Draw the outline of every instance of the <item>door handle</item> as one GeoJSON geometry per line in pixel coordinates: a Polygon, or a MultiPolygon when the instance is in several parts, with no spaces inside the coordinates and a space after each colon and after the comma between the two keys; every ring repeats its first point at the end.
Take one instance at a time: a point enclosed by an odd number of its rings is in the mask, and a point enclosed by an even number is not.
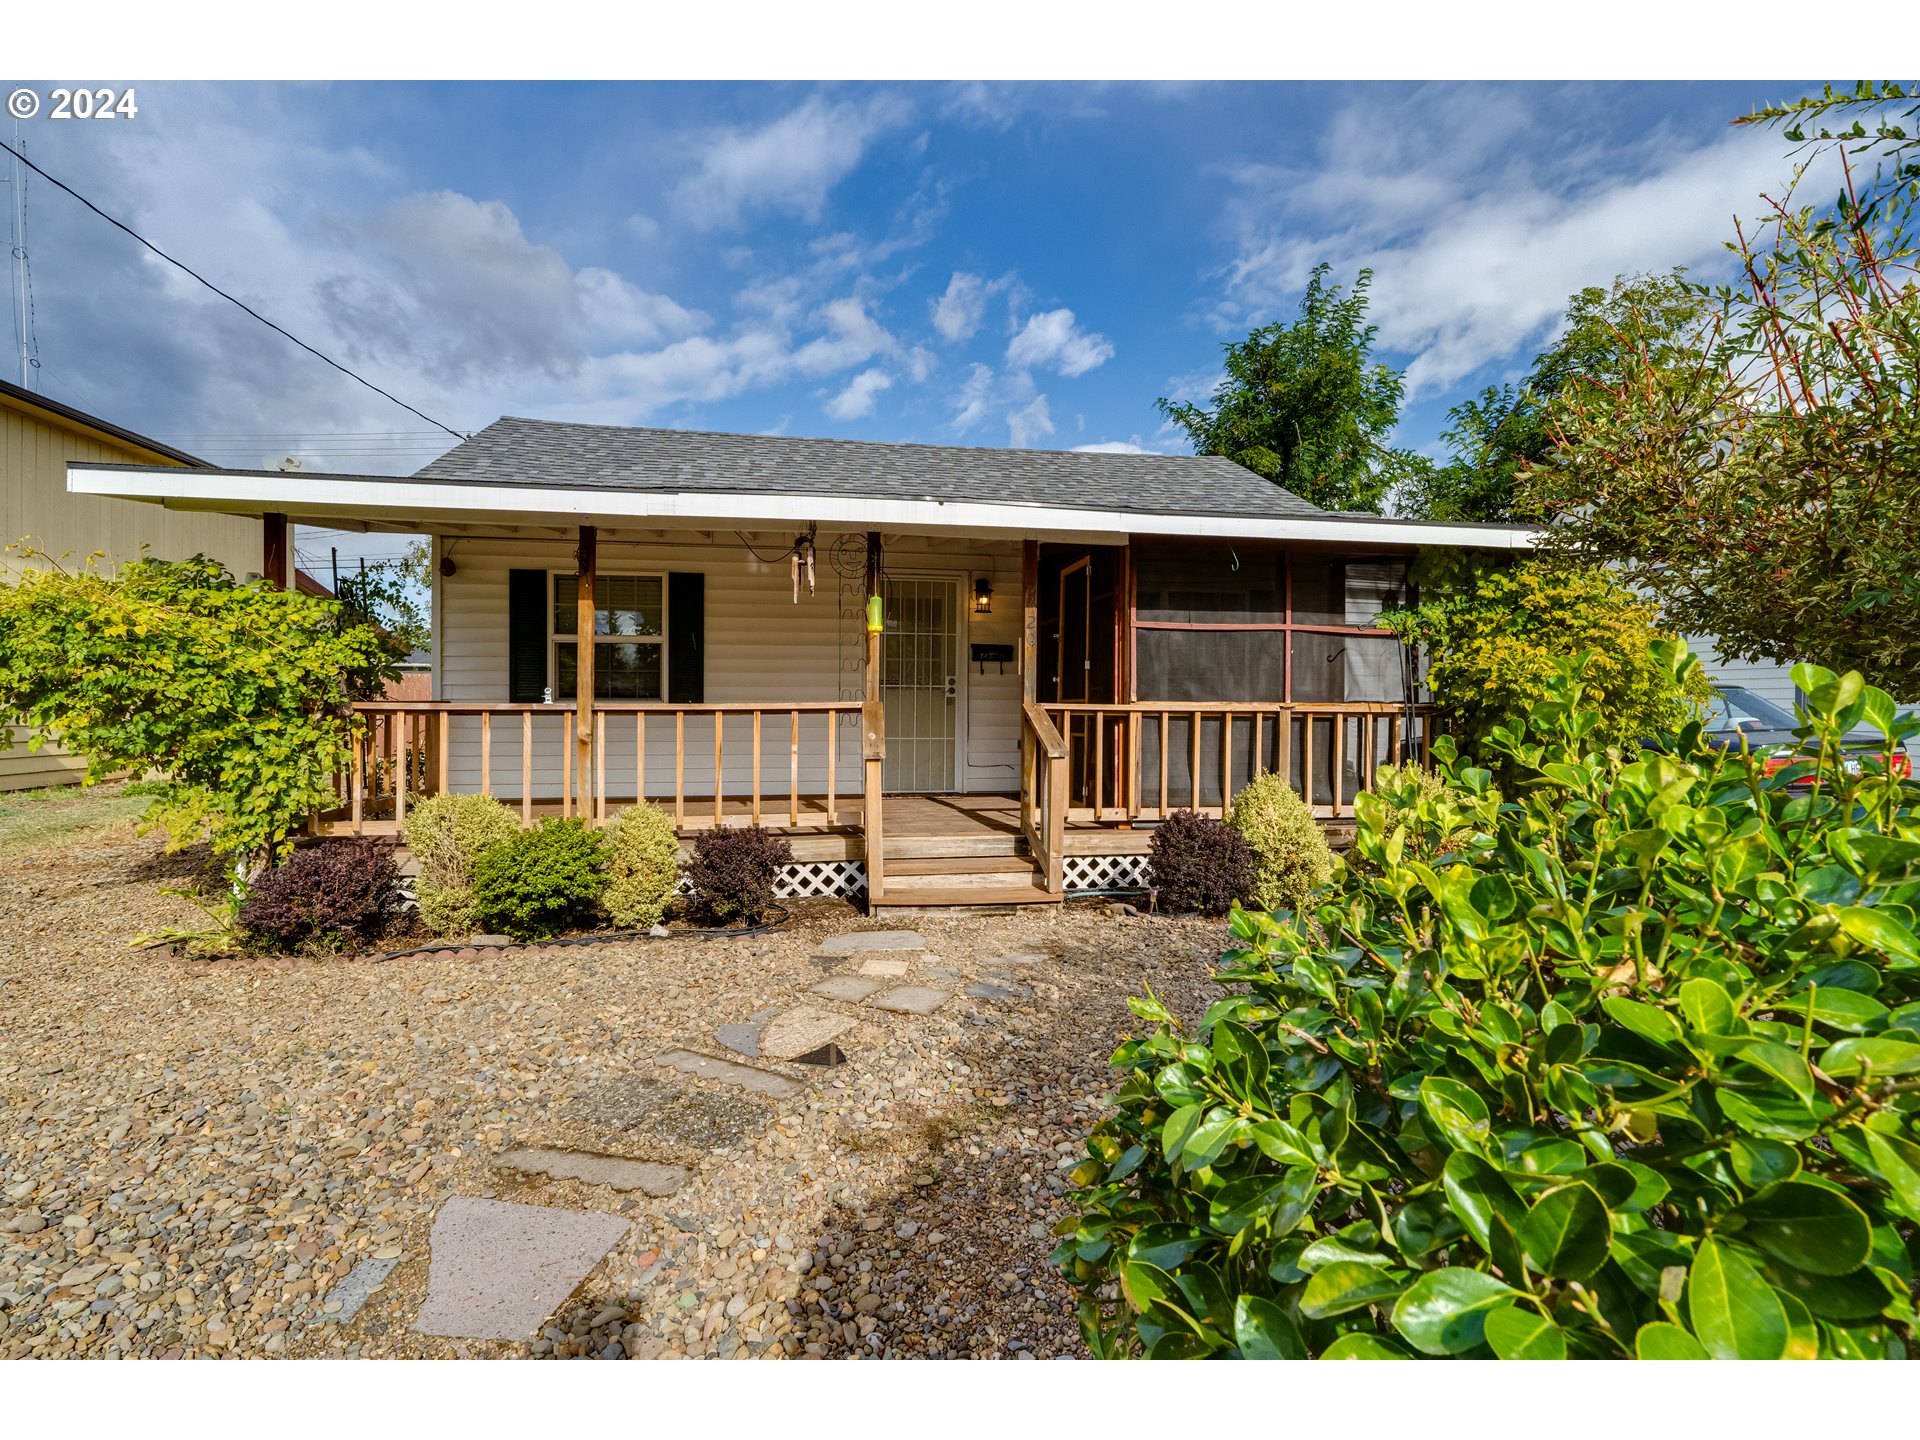
{"type": "Polygon", "coordinates": [[[945,678],[945,698],[949,701],[956,700],[956,676],[950,675],[945,678]]]}

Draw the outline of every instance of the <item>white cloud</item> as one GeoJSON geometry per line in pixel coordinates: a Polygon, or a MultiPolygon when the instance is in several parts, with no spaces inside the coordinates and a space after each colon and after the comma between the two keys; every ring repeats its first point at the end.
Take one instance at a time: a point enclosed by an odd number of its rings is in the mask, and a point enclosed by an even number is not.
{"type": "Polygon", "coordinates": [[[1007,414],[1011,447],[1019,449],[1032,448],[1035,441],[1054,432],[1054,425],[1051,419],[1046,395],[1037,395],[1026,405],[1007,414]]]}
{"type": "Polygon", "coordinates": [[[995,371],[986,364],[976,362],[969,366],[967,377],[953,399],[954,416],[950,424],[956,433],[963,434],[985,419],[993,404],[995,387],[995,371]]]}
{"type": "Polygon", "coordinates": [[[1125,441],[1107,441],[1078,445],[1070,448],[1076,453],[1137,454],[1159,454],[1164,452],[1150,450],[1142,445],[1137,436],[1125,441]]]}
{"type": "Polygon", "coordinates": [[[815,318],[824,326],[826,333],[802,347],[794,356],[796,368],[803,374],[824,374],[862,364],[877,355],[897,353],[899,346],[894,337],[867,312],[865,299],[850,296],[836,299],[821,307],[815,318]]]}
{"type": "Polygon", "coordinates": [[[1014,336],[1007,349],[1006,362],[1018,369],[1050,367],[1066,378],[1077,377],[1101,365],[1115,354],[1113,345],[1105,336],[1081,330],[1076,323],[1073,310],[1063,308],[1032,315],[1014,336]]]}
{"type": "Polygon", "coordinates": [[[822,410],[832,419],[846,421],[869,417],[874,413],[878,395],[891,388],[894,382],[890,376],[877,367],[863,371],[852,378],[844,388],[825,403],[822,410]]]}
{"type": "Polygon", "coordinates": [[[979,275],[963,272],[954,272],[943,295],[930,302],[933,326],[942,338],[953,343],[965,341],[977,332],[981,322],[987,297],[987,284],[979,275]]]}
{"type": "Polygon", "coordinates": [[[668,296],[640,290],[612,271],[597,267],[586,267],[576,274],[576,288],[583,305],[588,329],[618,344],[657,344],[704,330],[712,323],[710,317],[699,311],[685,308],[668,296]]]}
{"type": "Polygon", "coordinates": [[[906,120],[909,108],[898,97],[880,96],[865,102],[830,102],[815,94],[789,113],[763,126],[727,129],[709,140],[700,156],[698,172],[680,184],[673,197],[680,212],[699,227],[712,228],[736,224],[751,212],[763,210],[795,215],[810,223],[818,221],[830,189],[857,166],[874,138],[906,120]]]}
{"type": "Polygon", "coordinates": [[[916,383],[923,383],[932,373],[938,363],[937,357],[930,351],[920,346],[915,346],[907,352],[904,358],[910,378],[916,383]]]}
{"type": "Polygon", "coordinates": [[[1375,269],[1369,314],[1384,349],[1412,355],[1410,391],[1432,393],[1550,336],[1571,292],[1628,273],[1677,265],[1716,269],[1735,214],[1755,214],[1759,192],[1778,186],[1786,172],[1777,133],[1730,129],[1703,143],[1685,143],[1663,130],[1611,147],[1540,143],[1542,136],[1579,134],[1578,116],[1539,113],[1544,100],[1512,88],[1446,87],[1423,90],[1384,110],[1377,99],[1351,106],[1334,116],[1313,169],[1248,164],[1231,171],[1238,193],[1228,215],[1237,241],[1214,320],[1225,331],[1290,313],[1314,263],[1329,261],[1339,282],[1350,283],[1361,266],[1375,269]]]}

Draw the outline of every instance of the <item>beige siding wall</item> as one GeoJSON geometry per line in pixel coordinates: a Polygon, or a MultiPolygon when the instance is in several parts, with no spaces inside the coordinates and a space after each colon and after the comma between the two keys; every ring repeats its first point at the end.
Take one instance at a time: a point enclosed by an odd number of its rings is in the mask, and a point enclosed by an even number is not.
{"type": "MultiPolygon", "coordinates": [[[[699,571],[705,578],[706,701],[715,705],[860,699],[864,692],[864,610],[859,579],[844,585],[828,558],[834,535],[820,535],[815,594],[793,602],[788,565],[759,563],[739,541],[623,541],[616,532],[602,532],[598,562],[602,574],[699,571]]],[[[964,548],[901,540],[887,547],[886,563],[890,573],[951,577],[956,587],[959,668],[955,706],[960,790],[1009,791],[1017,788],[1019,679],[1014,665],[988,665],[986,676],[965,662],[969,643],[1016,643],[1020,557],[1017,543],[971,542],[964,548]],[[996,594],[991,616],[970,616],[973,579],[991,575],[996,594]]],[[[516,567],[571,571],[574,561],[569,541],[458,540],[450,551],[457,570],[439,588],[438,698],[447,701],[504,701],[508,693],[508,573],[516,567]]],[[[782,712],[763,719],[761,785],[769,804],[789,789],[790,717],[782,712]]],[[[505,799],[521,795],[521,722],[502,718],[493,728],[492,790],[505,799]]],[[[629,794],[634,788],[636,749],[633,718],[615,716],[607,720],[608,793],[629,794]]],[[[650,796],[672,795],[676,727],[653,719],[647,727],[646,787],[650,796]]],[[[751,789],[751,719],[730,716],[724,737],[723,774],[728,795],[751,789]]],[[[685,728],[687,793],[712,794],[713,722],[697,716],[685,728]]],[[[480,778],[479,723],[468,718],[455,721],[449,744],[450,779],[458,789],[476,788],[480,778]]],[[[559,793],[563,723],[545,716],[536,719],[535,795],[559,793]]],[[[826,717],[802,715],[802,791],[824,794],[827,768],[826,717]]],[[[860,781],[858,726],[848,721],[838,730],[834,780],[839,793],[858,794],[860,781]]],[[[783,553],[790,535],[750,535],[763,556],[783,553]]]]}
{"type": "MultiPolygon", "coordinates": [[[[232,517],[169,512],[157,506],[67,493],[66,468],[69,461],[156,463],[159,457],[82,432],[56,420],[0,405],[0,579],[29,565],[45,565],[4,549],[23,540],[71,569],[85,564],[92,551],[104,551],[113,565],[138,557],[144,543],[151,555],[177,559],[200,551],[223,562],[240,575],[259,571],[261,561],[260,522],[232,517]]],[[[0,791],[75,781],[84,767],[51,745],[31,754],[25,749],[25,732],[15,731],[15,747],[0,751],[0,791]]]]}

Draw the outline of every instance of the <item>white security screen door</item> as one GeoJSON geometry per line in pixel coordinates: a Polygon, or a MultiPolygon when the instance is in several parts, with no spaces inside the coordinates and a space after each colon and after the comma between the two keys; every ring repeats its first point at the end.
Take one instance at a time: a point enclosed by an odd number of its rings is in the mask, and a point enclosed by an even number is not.
{"type": "Polygon", "coordinates": [[[950,579],[888,578],[884,584],[885,628],[882,643],[882,697],[885,707],[887,749],[883,783],[887,791],[946,792],[955,790],[955,769],[958,662],[956,582],[950,579]]]}

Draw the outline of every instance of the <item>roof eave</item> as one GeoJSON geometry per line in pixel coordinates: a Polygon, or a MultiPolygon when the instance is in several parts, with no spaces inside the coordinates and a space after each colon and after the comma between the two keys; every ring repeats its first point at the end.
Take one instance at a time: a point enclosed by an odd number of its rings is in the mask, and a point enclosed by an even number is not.
{"type": "Polygon", "coordinates": [[[1506,550],[1532,548],[1535,532],[1528,527],[1446,524],[1331,513],[1263,515],[1159,512],[1059,506],[1039,503],[882,499],[802,493],[669,492],[614,488],[569,487],[282,472],[188,471],[162,467],[115,466],[75,462],[67,467],[70,492],[158,503],[170,508],[247,515],[282,513],[307,523],[350,523],[430,532],[443,526],[587,524],[702,529],[817,523],[834,527],[1060,538],[1117,544],[1132,534],[1195,538],[1302,539],[1368,544],[1439,545],[1506,550]]]}

